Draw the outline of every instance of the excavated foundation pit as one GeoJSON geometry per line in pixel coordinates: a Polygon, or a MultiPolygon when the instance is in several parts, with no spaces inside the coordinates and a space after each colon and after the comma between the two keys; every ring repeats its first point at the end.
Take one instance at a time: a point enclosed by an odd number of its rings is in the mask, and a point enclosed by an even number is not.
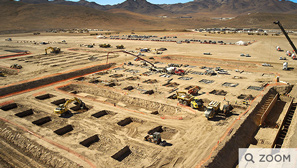
{"type": "Polygon", "coordinates": [[[50,117],[46,117],[39,119],[32,122],[34,124],[40,126],[51,121],[52,121],[50,117]]]}
{"type": "Polygon", "coordinates": [[[235,87],[239,85],[238,83],[230,83],[226,82],[222,84],[222,86],[231,87],[235,87]]]}
{"type": "Polygon", "coordinates": [[[251,95],[248,95],[242,94],[237,97],[239,99],[252,100],[255,98],[251,95]]]}
{"type": "Polygon", "coordinates": [[[97,135],[93,135],[95,136],[92,136],[80,142],[80,144],[86,147],[89,147],[94,143],[99,141],[99,136],[97,135]]]}
{"type": "Polygon", "coordinates": [[[173,82],[171,83],[167,83],[161,86],[172,87],[176,87],[180,85],[181,84],[175,83],[177,82],[173,82]]]}
{"type": "Polygon", "coordinates": [[[133,86],[129,86],[122,89],[124,90],[128,90],[129,91],[134,89],[134,87],[133,86]]]}
{"type": "Polygon", "coordinates": [[[90,80],[89,83],[97,84],[101,82],[100,81],[96,79],[92,80],[90,80]]]}
{"type": "Polygon", "coordinates": [[[12,104],[5,105],[0,108],[4,111],[6,111],[11,110],[19,107],[18,106],[16,103],[10,103],[12,104]]]}
{"type": "Polygon", "coordinates": [[[185,86],[185,90],[188,90],[196,86],[192,85],[191,85],[186,87],[185,86]]]}
{"type": "Polygon", "coordinates": [[[110,75],[109,77],[114,78],[119,78],[125,76],[122,74],[112,74],[114,75],[110,75]]]}
{"type": "Polygon", "coordinates": [[[72,125],[68,125],[66,126],[61,128],[54,131],[55,134],[56,132],[56,134],[61,136],[73,130],[73,129],[72,125]]]}
{"type": "Polygon", "coordinates": [[[52,102],[51,103],[58,106],[58,105],[63,104],[67,101],[66,100],[65,98],[57,100],[56,100],[52,102]]]}
{"type": "Polygon", "coordinates": [[[36,99],[43,100],[48,99],[54,97],[55,97],[55,95],[49,94],[43,94],[45,95],[40,95],[35,97],[36,99]]]}
{"type": "Polygon", "coordinates": [[[155,132],[159,132],[161,133],[161,137],[165,139],[171,139],[178,131],[174,129],[166,127],[160,126],[158,126],[148,131],[148,134],[153,134],[155,132]]]}
{"type": "Polygon", "coordinates": [[[112,82],[112,83],[105,84],[104,86],[107,86],[112,87],[116,86],[116,84],[112,82]]]}
{"type": "Polygon", "coordinates": [[[126,126],[133,122],[132,118],[128,117],[129,118],[126,118],[118,122],[117,124],[124,127],[125,126],[126,126]]]}
{"type": "Polygon", "coordinates": [[[158,111],[154,111],[152,112],[151,113],[151,114],[156,115],[160,114],[159,113],[158,111]]]}
{"type": "Polygon", "coordinates": [[[155,79],[149,79],[142,82],[143,83],[152,84],[157,83],[159,82],[155,79]]]}
{"type": "Polygon", "coordinates": [[[211,94],[224,96],[228,93],[227,92],[223,90],[214,90],[208,93],[210,93],[211,94]]]}
{"type": "Polygon", "coordinates": [[[203,79],[199,81],[201,83],[210,84],[214,82],[214,80],[211,80],[203,79]]]}
{"type": "Polygon", "coordinates": [[[14,115],[17,116],[21,118],[23,118],[30,115],[33,115],[34,113],[32,109],[31,109],[21,112],[18,113],[14,115]]]}
{"type": "Polygon", "coordinates": [[[132,77],[127,77],[126,80],[135,81],[135,80],[139,80],[140,78],[139,77],[131,76],[132,77]]]}
{"type": "Polygon", "coordinates": [[[132,152],[129,147],[130,146],[125,146],[125,147],[116,153],[112,156],[111,157],[116,160],[121,162],[123,160],[131,154],[132,152]]]}
{"type": "Polygon", "coordinates": [[[69,93],[74,94],[78,94],[80,92],[76,91],[72,91],[69,93]]]}
{"type": "Polygon", "coordinates": [[[249,89],[259,91],[261,91],[265,88],[261,87],[255,86],[250,86],[246,89],[249,89]]]}
{"type": "Polygon", "coordinates": [[[103,110],[101,111],[100,111],[96,113],[91,115],[92,116],[96,118],[100,118],[107,115],[116,115],[116,113],[108,110],[103,110]]]}
{"type": "Polygon", "coordinates": [[[169,99],[177,99],[177,95],[175,94],[173,94],[167,97],[169,99]]]}
{"type": "Polygon", "coordinates": [[[70,108],[70,109],[74,111],[81,111],[79,110],[88,111],[89,109],[86,105],[86,108],[82,109],[80,105],[76,105],[70,108]]]}
{"type": "Polygon", "coordinates": [[[151,95],[155,93],[154,92],[153,90],[146,90],[148,91],[144,91],[143,94],[147,94],[151,95]]]}

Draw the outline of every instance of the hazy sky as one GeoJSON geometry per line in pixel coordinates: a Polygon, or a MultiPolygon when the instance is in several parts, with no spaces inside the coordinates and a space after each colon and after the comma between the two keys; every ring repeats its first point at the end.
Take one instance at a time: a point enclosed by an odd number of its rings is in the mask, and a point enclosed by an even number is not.
{"type": "MultiPolygon", "coordinates": [[[[192,0],[146,0],[149,2],[155,4],[170,4],[179,3],[183,3],[191,1],[194,1],[192,0]]],[[[109,1],[105,0],[86,0],[90,2],[95,2],[101,5],[108,5],[106,4],[112,5],[124,2],[126,0],[107,0],[109,1]]],[[[297,3],[297,0],[290,0],[292,1],[296,3],[297,3]]],[[[74,1],[80,1],[78,0],[71,0],[74,1]]]]}

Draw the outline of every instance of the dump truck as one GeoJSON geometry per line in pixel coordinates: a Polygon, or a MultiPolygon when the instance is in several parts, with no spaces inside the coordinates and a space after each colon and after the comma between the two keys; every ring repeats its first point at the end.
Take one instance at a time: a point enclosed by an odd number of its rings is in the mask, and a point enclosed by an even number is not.
{"type": "Polygon", "coordinates": [[[196,87],[192,87],[192,88],[188,90],[188,93],[192,95],[197,95],[199,90],[200,90],[200,87],[198,86],[194,86],[196,87]]]}
{"type": "Polygon", "coordinates": [[[204,114],[207,119],[211,119],[215,117],[215,116],[220,110],[220,104],[222,103],[215,101],[211,101],[208,105],[204,113],[204,114]]]}
{"type": "Polygon", "coordinates": [[[180,102],[178,103],[188,106],[190,106],[192,100],[194,100],[194,96],[191,95],[186,93],[187,92],[177,91],[176,93],[178,101],[180,102]]]}
{"type": "Polygon", "coordinates": [[[203,107],[203,103],[204,103],[202,99],[200,99],[197,97],[192,96],[191,94],[187,94],[186,92],[178,91],[176,91],[176,98],[178,99],[179,103],[187,106],[191,106],[193,109],[197,109],[203,107]]]}

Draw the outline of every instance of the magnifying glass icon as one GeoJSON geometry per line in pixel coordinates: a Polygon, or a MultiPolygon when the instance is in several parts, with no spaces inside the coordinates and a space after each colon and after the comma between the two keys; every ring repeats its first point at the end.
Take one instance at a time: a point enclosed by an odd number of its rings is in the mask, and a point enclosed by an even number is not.
{"type": "Polygon", "coordinates": [[[254,163],[255,163],[253,159],[253,155],[251,153],[247,153],[246,155],[245,153],[245,159],[247,162],[251,162],[250,161],[254,163]]]}

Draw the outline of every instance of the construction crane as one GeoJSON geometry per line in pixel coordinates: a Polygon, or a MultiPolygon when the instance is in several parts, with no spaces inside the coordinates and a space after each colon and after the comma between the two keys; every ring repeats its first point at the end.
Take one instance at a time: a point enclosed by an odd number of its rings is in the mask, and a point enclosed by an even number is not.
{"type": "Polygon", "coordinates": [[[280,21],[277,21],[273,22],[273,23],[278,25],[285,36],[289,42],[295,53],[296,51],[297,53],[297,50],[294,44],[291,40],[287,33],[281,24],[280,21]]]}
{"type": "Polygon", "coordinates": [[[54,109],[54,113],[59,114],[61,114],[61,116],[65,115],[67,111],[68,112],[69,111],[68,106],[69,104],[73,102],[78,103],[81,109],[87,109],[87,107],[86,107],[84,102],[81,102],[83,101],[75,97],[74,98],[67,100],[64,104],[60,104],[59,107],[58,107],[54,109]]]}

